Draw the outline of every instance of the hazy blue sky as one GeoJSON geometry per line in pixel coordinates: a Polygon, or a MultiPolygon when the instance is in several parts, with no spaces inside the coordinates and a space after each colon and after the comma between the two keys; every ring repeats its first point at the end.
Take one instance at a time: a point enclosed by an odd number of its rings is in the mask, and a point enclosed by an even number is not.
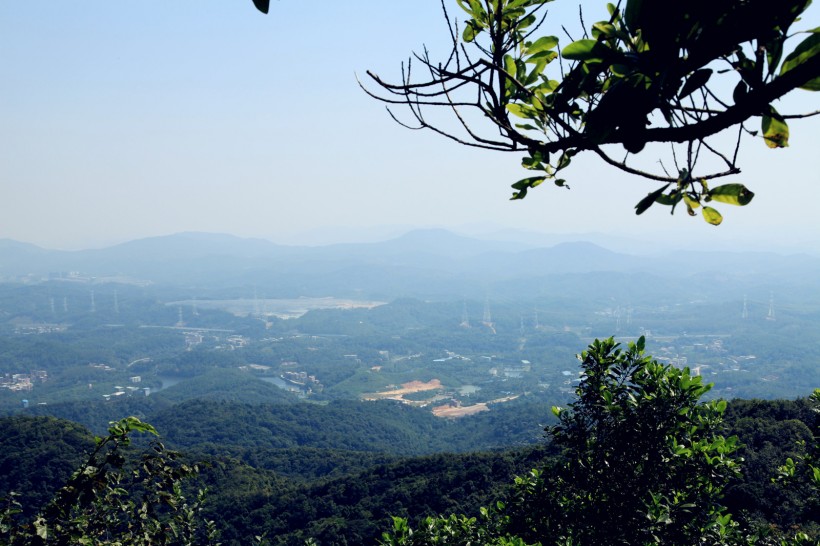
{"type": "MultiPolygon", "coordinates": [[[[337,239],[349,237],[347,229],[383,226],[438,226],[476,229],[487,224],[544,232],[602,232],[688,239],[697,244],[725,244],[742,240],[819,241],[817,203],[820,196],[820,119],[793,123],[790,149],[770,151],[759,141],[747,140],[739,180],[757,192],[756,200],[744,210],[723,206],[725,224],[717,229],[680,213],[671,218],[663,209],[635,218],[632,206],[657,184],[621,175],[590,157],[582,160],[568,175],[572,191],[543,186],[522,202],[509,202],[510,184],[523,176],[518,156],[465,149],[431,133],[406,131],[395,124],[380,105],[359,90],[354,76],[368,69],[395,80],[402,60],[425,43],[441,59],[448,51],[439,0],[274,1],[267,17],[255,11],[250,0],[0,2],[0,238],[12,238],[52,248],[80,248],[181,231],[209,231],[287,241],[307,240],[299,234],[319,230],[337,239]]],[[[556,1],[551,18],[576,29],[577,2],[556,1]]],[[[793,105],[781,105],[780,112],[817,109],[820,95],[800,92],[793,105]]],[[[603,18],[604,2],[584,2],[588,22],[603,18]]],[[[814,5],[803,28],[818,26],[818,7],[814,5]]],[[[547,32],[561,33],[554,22],[547,32]]]]}

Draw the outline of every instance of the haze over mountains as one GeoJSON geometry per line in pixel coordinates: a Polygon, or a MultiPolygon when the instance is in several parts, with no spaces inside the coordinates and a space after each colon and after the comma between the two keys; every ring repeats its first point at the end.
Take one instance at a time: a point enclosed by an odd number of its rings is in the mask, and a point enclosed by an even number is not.
{"type": "Polygon", "coordinates": [[[391,298],[409,295],[431,296],[479,297],[499,286],[533,288],[562,276],[576,278],[603,272],[623,275],[680,279],[695,276],[718,282],[743,280],[761,284],[793,285],[812,284],[820,271],[820,257],[808,254],[779,254],[771,252],[705,252],[673,250],[651,252],[636,242],[636,253],[615,252],[591,242],[579,241],[554,244],[473,238],[438,229],[413,231],[385,242],[336,244],[324,246],[287,246],[260,239],[246,239],[223,234],[185,233],[137,240],[102,249],[75,251],[50,250],[10,240],[0,240],[0,278],[67,278],[72,271],[76,276],[101,282],[111,278],[199,288],[216,286],[255,287],[270,297],[326,296],[359,296],[391,298]]]}
{"type": "Polygon", "coordinates": [[[592,243],[576,242],[540,247],[530,244],[480,240],[441,230],[413,231],[386,242],[311,247],[278,245],[261,239],[245,239],[219,234],[187,233],[133,241],[104,249],[68,252],[47,250],[13,241],[0,242],[0,278],[58,278],[90,282],[121,281],[153,283],[187,289],[191,297],[270,297],[279,298],[309,296],[357,297],[388,300],[406,296],[450,299],[496,297],[520,298],[547,293],[568,296],[604,289],[621,297],[630,293],[678,293],[695,276],[698,296],[720,293],[738,298],[748,290],[762,294],[787,283],[798,300],[807,290],[801,286],[818,278],[820,260],[810,256],[779,256],[774,254],[677,252],[647,257],[613,252],[592,243]]]}

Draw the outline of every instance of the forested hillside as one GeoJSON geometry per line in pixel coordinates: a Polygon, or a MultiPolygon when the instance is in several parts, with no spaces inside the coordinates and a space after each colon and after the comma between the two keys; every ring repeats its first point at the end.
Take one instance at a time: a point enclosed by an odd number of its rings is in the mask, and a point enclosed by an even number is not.
{"type": "MultiPolygon", "coordinates": [[[[175,427],[170,420],[159,426],[166,444],[178,446],[189,462],[200,461],[201,472],[195,484],[209,488],[203,514],[217,523],[223,544],[239,546],[264,533],[270,544],[297,545],[311,537],[322,545],[373,544],[392,524],[389,516],[407,517],[413,526],[426,516],[455,513],[478,515],[480,507],[514,496],[513,477],[527,475],[531,469],[549,467],[558,453],[543,436],[538,445],[500,451],[408,457],[419,451],[419,446],[394,441],[370,422],[366,451],[304,445],[277,449],[252,438],[260,432],[246,430],[229,432],[245,438],[245,445],[238,445],[222,434],[249,417],[240,411],[264,413],[261,407],[232,405],[221,402],[201,402],[181,407],[180,421],[208,412],[207,424],[193,425],[190,431],[175,427]],[[199,436],[196,442],[184,439],[199,436]]],[[[795,401],[735,400],[727,406],[724,434],[739,436],[742,474],[728,484],[724,501],[727,510],[749,529],[773,528],[817,533],[818,508],[817,500],[773,479],[780,464],[805,452],[800,442],[811,442],[815,416],[805,398],[795,401]]],[[[93,443],[90,433],[72,423],[47,417],[14,417],[2,419],[3,468],[18,470],[4,475],[0,497],[18,491],[27,516],[33,514],[64,482],[93,443]]],[[[329,434],[343,434],[334,420],[328,419],[314,435],[336,441],[329,434]]],[[[297,428],[301,418],[292,415],[290,420],[297,428]]],[[[136,442],[134,450],[139,451],[143,442],[136,442]]]]}

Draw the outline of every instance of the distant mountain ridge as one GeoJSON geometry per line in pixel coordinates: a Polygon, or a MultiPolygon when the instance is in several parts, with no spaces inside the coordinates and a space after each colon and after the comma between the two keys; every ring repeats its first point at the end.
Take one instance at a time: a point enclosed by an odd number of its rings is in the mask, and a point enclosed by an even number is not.
{"type": "Polygon", "coordinates": [[[163,284],[198,287],[231,286],[259,287],[269,297],[365,295],[392,298],[408,295],[462,294],[486,292],[489,286],[505,282],[533,282],[545,276],[583,274],[598,272],[638,273],[680,277],[694,275],[767,276],[800,279],[816,278],[820,272],[820,258],[806,255],[779,255],[774,253],[677,251],[651,256],[641,256],[611,251],[594,243],[582,241],[540,246],[534,244],[482,239],[460,235],[441,229],[414,230],[391,240],[373,243],[348,243],[316,247],[280,245],[266,240],[243,238],[230,235],[191,232],[136,240],[101,249],[76,251],[49,250],[7,239],[0,240],[0,279],[13,280],[29,276],[29,280],[57,278],[76,271],[85,279],[132,278],[163,284]]]}

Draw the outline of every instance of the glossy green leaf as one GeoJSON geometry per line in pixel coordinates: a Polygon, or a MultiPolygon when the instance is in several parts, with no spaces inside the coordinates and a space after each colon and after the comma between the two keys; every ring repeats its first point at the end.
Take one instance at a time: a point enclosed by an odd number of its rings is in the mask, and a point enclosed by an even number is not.
{"type": "Polygon", "coordinates": [[[464,29],[462,36],[463,41],[467,43],[472,42],[480,31],[480,28],[471,21],[468,21],[464,29]]]}
{"type": "Polygon", "coordinates": [[[571,163],[572,158],[575,154],[570,151],[565,151],[567,152],[563,152],[559,158],[556,168],[558,170],[565,168],[571,163]]]}
{"type": "Polygon", "coordinates": [[[510,200],[516,200],[525,199],[528,189],[533,188],[539,185],[547,178],[543,176],[538,176],[536,177],[529,177],[521,180],[512,185],[513,188],[519,191],[514,192],[510,200]]]}
{"type": "Polygon", "coordinates": [[[543,153],[539,150],[535,150],[529,153],[532,160],[540,163],[543,162],[549,162],[549,153],[543,153]]]}
{"type": "Polygon", "coordinates": [[[505,55],[503,59],[504,65],[504,69],[511,77],[516,77],[517,71],[516,62],[514,58],[510,55],[505,55]]]}
{"type": "Polygon", "coordinates": [[[467,13],[471,15],[472,15],[472,10],[468,3],[463,0],[456,0],[456,3],[467,13]]]}
{"type": "Polygon", "coordinates": [[[537,20],[536,16],[531,14],[517,21],[516,28],[519,30],[525,29],[535,23],[537,20]]]}
{"type": "Polygon", "coordinates": [[[539,63],[547,64],[554,60],[554,59],[558,57],[558,52],[549,50],[537,53],[526,58],[526,63],[530,63],[541,64],[539,63]]]}
{"type": "Polygon", "coordinates": [[[532,0],[513,0],[507,4],[507,10],[510,10],[523,7],[526,7],[532,4],[532,0]]]}
{"type": "Polygon", "coordinates": [[[648,209],[663,193],[669,185],[668,183],[657,190],[650,193],[638,203],[635,207],[636,211],[636,215],[640,215],[648,209]]]}
{"type": "Polygon", "coordinates": [[[662,194],[657,197],[656,202],[659,204],[669,206],[674,206],[681,201],[683,194],[677,191],[673,191],[669,194],[662,194]]]}
{"type": "Polygon", "coordinates": [[[476,19],[485,20],[487,16],[487,14],[482,4],[481,0],[468,0],[470,7],[471,12],[476,19]]]}
{"type": "MultiPolygon", "coordinates": [[[[546,58],[540,58],[536,61],[535,65],[528,75],[527,74],[524,80],[524,85],[529,87],[536,83],[541,76],[548,62],[546,58]]],[[[535,103],[534,106],[538,106],[535,103]]]]}
{"type": "Polygon", "coordinates": [[[110,434],[118,436],[126,434],[133,431],[138,432],[147,432],[158,436],[158,433],[154,427],[148,423],[143,422],[138,417],[130,416],[115,422],[111,422],[109,429],[110,434]]]}
{"type": "Polygon", "coordinates": [[[533,157],[527,156],[522,159],[522,166],[526,169],[533,170],[538,169],[542,169],[543,165],[542,166],[542,161],[538,153],[539,157],[533,157]]]}
{"type": "MultiPolygon", "coordinates": [[[[782,65],[780,73],[781,76],[800,65],[801,65],[820,54],[820,28],[815,28],[810,35],[797,46],[792,53],[787,56],[782,65]]],[[[820,91],[820,75],[809,81],[800,88],[813,91],[820,91]]]]}
{"type": "Polygon", "coordinates": [[[533,55],[537,53],[553,50],[559,44],[558,38],[554,36],[545,36],[540,38],[533,43],[526,47],[525,53],[528,55],[533,55]]]}
{"type": "Polygon", "coordinates": [[[507,110],[514,115],[518,117],[526,119],[530,119],[534,117],[534,112],[530,106],[512,103],[506,105],[507,110]]]}
{"type": "Polygon", "coordinates": [[[565,47],[562,51],[562,55],[565,59],[587,61],[596,60],[601,60],[612,57],[615,52],[604,44],[592,39],[583,39],[574,42],[565,47]]]}
{"type": "Polygon", "coordinates": [[[634,67],[629,65],[621,64],[614,64],[609,68],[613,75],[624,78],[628,76],[634,72],[634,67]]]}
{"type": "Polygon", "coordinates": [[[605,38],[612,38],[616,36],[618,32],[616,27],[612,24],[608,22],[599,22],[593,24],[592,31],[592,35],[596,38],[601,35],[605,38]]]}
{"type": "MultiPolygon", "coordinates": [[[[687,206],[692,210],[700,207],[701,205],[697,198],[688,194],[689,193],[683,193],[683,199],[687,206]]],[[[691,215],[695,215],[692,212],[691,215]]]]}
{"type": "Polygon", "coordinates": [[[782,148],[788,146],[789,130],[788,126],[784,119],[780,116],[774,108],[770,107],[769,113],[762,116],[762,128],[763,136],[767,146],[771,148],[782,148]]]}
{"type": "Polygon", "coordinates": [[[751,202],[755,194],[741,184],[725,184],[727,185],[718,186],[710,190],[707,195],[712,200],[739,206],[744,206],[751,202]]]}
{"type": "Polygon", "coordinates": [[[539,185],[544,181],[545,177],[541,176],[535,177],[529,177],[521,180],[513,184],[511,188],[522,190],[535,187],[539,185]]]}
{"type": "Polygon", "coordinates": [[[555,92],[553,91],[559,87],[560,83],[556,80],[547,80],[537,87],[536,92],[541,92],[542,94],[555,92]]]}
{"type": "Polygon", "coordinates": [[[720,225],[723,219],[722,215],[716,210],[708,206],[704,206],[702,212],[704,220],[710,224],[715,225],[715,226],[720,225]]]}

